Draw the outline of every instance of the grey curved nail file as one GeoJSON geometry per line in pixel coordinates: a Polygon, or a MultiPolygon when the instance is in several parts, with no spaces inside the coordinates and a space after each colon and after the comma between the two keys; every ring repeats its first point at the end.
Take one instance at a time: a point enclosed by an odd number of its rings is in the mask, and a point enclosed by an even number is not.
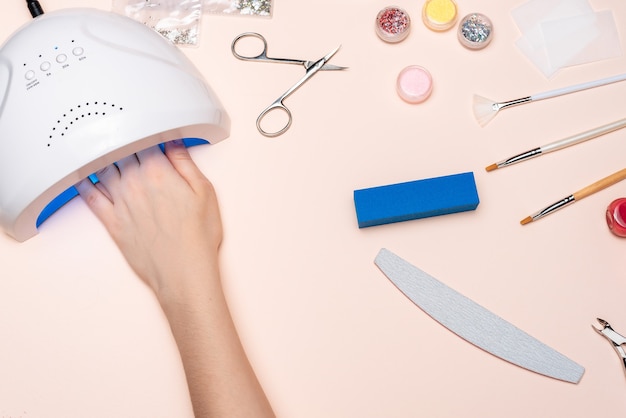
{"type": "Polygon", "coordinates": [[[413,302],[434,319],[453,332],[474,345],[504,360],[537,373],[557,379],[578,384],[584,372],[583,367],[503,319],[485,308],[412,265],[390,251],[382,248],[375,259],[375,263],[386,276],[413,302]]]}

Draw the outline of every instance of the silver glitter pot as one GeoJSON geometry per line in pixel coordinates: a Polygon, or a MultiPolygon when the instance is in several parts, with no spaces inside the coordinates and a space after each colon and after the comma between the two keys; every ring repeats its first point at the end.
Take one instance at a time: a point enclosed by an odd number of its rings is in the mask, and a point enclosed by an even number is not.
{"type": "Polygon", "coordinates": [[[491,41],[493,37],[493,26],[491,20],[486,16],[480,13],[471,13],[462,19],[459,24],[457,33],[459,41],[462,45],[470,49],[475,50],[481,49],[487,46],[491,41]]]}

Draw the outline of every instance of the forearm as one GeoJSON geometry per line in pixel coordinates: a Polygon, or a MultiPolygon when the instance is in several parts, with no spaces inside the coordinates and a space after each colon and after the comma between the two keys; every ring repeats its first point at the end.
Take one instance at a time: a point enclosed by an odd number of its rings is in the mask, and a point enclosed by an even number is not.
{"type": "Polygon", "coordinates": [[[234,418],[273,417],[274,415],[244,351],[234,325],[220,284],[218,267],[214,266],[200,270],[196,269],[191,273],[211,277],[198,277],[198,280],[183,280],[187,283],[199,283],[198,287],[184,286],[175,293],[169,292],[165,295],[158,296],[168,319],[180,352],[188,383],[191,398],[196,418],[213,417],[221,417],[234,418]]]}
{"type": "Polygon", "coordinates": [[[95,186],[89,179],[80,182],[75,186],[90,208],[103,223],[133,269],[142,280],[153,289],[168,319],[183,361],[196,418],[214,417],[237,418],[272,417],[273,413],[244,352],[230,315],[220,282],[217,252],[222,238],[222,229],[217,198],[213,186],[194,163],[182,141],[165,143],[165,156],[157,145],[124,158],[98,172],[99,183],[95,186]]]}

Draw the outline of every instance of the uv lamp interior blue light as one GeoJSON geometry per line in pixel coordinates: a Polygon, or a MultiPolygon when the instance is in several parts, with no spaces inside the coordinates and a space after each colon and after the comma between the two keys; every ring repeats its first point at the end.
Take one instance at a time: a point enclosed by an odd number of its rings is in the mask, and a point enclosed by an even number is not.
{"type": "Polygon", "coordinates": [[[187,145],[195,145],[195,141],[214,144],[228,137],[230,133],[230,118],[219,100],[202,75],[181,50],[152,29],[130,18],[102,10],[79,8],[56,11],[39,15],[12,34],[0,47],[0,227],[17,241],[24,241],[36,235],[41,224],[77,194],[72,185],[104,167],[141,150],[176,139],[188,138],[187,145]]]}
{"type": "MultiPolygon", "coordinates": [[[[74,198],[78,196],[78,192],[74,186],[71,186],[50,202],[42,211],[38,217],[36,223],[37,228],[51,216],[62,207],[74,198]]],[[[197,138],[186,138],[182,140],[186,146],[189,147],[202,144],[208,144],[208,141],[197,138]]],[[[87,177],[95,184],[99,181],[95,173],[87,177]]],[[[160,146],[163,151],[163,146],[161,143],[160,146]]]]}

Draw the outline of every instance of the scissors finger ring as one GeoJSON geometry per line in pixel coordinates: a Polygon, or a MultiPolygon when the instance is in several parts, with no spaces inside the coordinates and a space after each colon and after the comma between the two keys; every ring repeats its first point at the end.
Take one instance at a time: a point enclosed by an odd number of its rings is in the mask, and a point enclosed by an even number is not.
{"type": "Polygon", "coordinates": [[[263,135],[267,137],[275,137],[280,135],[287,131],[291,125],[292,121],[292,115],[290,111],[282,102],[282,97],[281,97],[261,112],[257,119],[256,124],[258,131],[263,135]],[[263,128],[263,120],[271,113],[276,113],[278,112],[282,112],[286,114],[287,118],[286,124],[282,128],[275,130],[270,131],[263,128]]]}
{"type": "Polygon", "coordinates": [[[267,60],[267,50],[268,46],[266,40],[261,34],[253,32],[247,32],[239,35],[234,39],[231,45],[231,50],[234,56],[239,59],[244,61],[257,60],[267,60]],[[262,51],[257,55],[253,56],[249,55],[243,55],[237,52],[237,45],[239,41],[244,38],[256,38],[262,41],[263,47],[262,51]]]}

